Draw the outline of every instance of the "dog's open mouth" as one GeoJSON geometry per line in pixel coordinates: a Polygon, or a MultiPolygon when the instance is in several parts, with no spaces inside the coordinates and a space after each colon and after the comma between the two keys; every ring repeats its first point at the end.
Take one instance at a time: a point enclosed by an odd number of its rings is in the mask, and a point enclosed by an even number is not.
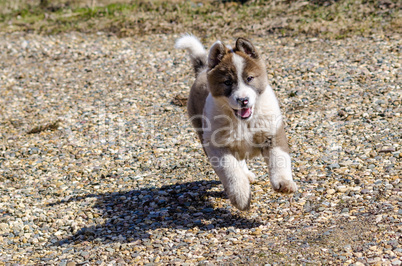
{"type": "Polygon", "coordinates": [[[241,119],[247,119],[251,117],[252,113],[252,107],[248,108],[242,108],[238,110],[234,109],[233,109],[236,116],[240,118],[241,119]]]}

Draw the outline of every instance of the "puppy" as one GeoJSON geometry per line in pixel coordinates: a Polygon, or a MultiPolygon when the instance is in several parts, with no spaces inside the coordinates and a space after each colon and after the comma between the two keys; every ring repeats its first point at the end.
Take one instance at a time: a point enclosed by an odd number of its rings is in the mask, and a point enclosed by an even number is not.
{"type": "Polygon", "coordinates": [[[219,41],[215,42],[210,49],[208,54],[199,40],[191,35],[185,35],[176,41],[175,48],[188,50],[195,73],[196,79],[190,91],[187,107],[189,117],[198,134],[199,138],[212,166],[219,177],[232,204],[240,210],[247,210],[250,206],[251,197],[250,184],[255,181],[255,176],[247,167],[245,160],[262,155],[268,165],[271,185],[275,191],[286,193],[293,193],[298,189],[292,178],[291,163],[282,117],[277,99],[268,82],[265,65],[262,59],[251,42],[244,38],[238,38],[234,48],[225,45],[219,41]]]}

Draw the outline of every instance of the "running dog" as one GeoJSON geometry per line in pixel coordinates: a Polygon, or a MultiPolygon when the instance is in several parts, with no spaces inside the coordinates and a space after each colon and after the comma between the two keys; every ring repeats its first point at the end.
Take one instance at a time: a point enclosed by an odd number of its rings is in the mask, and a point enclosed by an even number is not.
{"type": "Polygon", "coordinates": [[[278,100],[268,82],[265,64],[252,43],[244,38],[237,38],[234,48],[225,45],[219,41],[215,42],[207,53],[200,41],[192,35],[185,35],[176,41],[175,48],[188,50],[195,73],[196,79],[190,91],[187,107],[188,113],[193,126],[196,130],[205,152],[212,166],[219,177],[232,204],[240,210],[247,210],[250,206],[251,196],[250,185],[255,179],[255,175],[247,168],[246,159],[262,155],[268,165],[271,185],[275,191],[285,193],[293,193],[298,189],[292,177],[291,166],[291,160],[278,100]]]}

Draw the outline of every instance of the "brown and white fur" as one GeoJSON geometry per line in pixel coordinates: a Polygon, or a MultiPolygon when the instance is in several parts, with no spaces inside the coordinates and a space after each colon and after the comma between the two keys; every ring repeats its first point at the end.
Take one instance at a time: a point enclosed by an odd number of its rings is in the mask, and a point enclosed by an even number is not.
{"type": "Polygon", "coordinates": [[[262,155],[268,165],[270,176],[270,181],[275,191],[286,193],[293,193],[298,189],[292,178],[291,163],[282,117],[277,99],[272,89],[269,85],[264,62],[250,41],[243,38],[238,38],[233,49],[218,41],[213,44],[208,54],[198,39],[191,35],[185,35],[177,40],[175,48],[188,50],[196,75],[196,79],[191,89],[188,101],[187,108],[190,119],[196,130],[211,164],[219,177],[232,204],[241,210],[249,209],[251,197],[250,185],[255,179],[255,175],[247,168],[246,160],[256,156],[262,155]]]}

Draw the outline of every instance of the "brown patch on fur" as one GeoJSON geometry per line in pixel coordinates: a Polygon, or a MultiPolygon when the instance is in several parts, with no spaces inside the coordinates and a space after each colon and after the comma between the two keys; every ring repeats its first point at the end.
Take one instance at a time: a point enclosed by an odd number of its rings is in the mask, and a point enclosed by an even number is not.
{"type": "Polygon", "coordinates": [[[237,82],[237,76],[236,69],[232,62],[233,53],[229,53],[224,56],[221,61],[217,66],[212,69],[208,71],[207,76],[210,91],[213,97],[225,96],[228,94],[227,90],[229,89],[231,90],[233,86],[232,86],[230,87],[224,84],[225,81],[229,80],[233,81],[233,85],[237,82]]]}
{"type": "Polygon", "coordinates": [[[289,153],[290,152],[283,123],[282,123],[274,136],[267,135],[263,132],[258,132],[254,134],[253,139],[253,143],[259,147],[263,148],[262,149],[266,148],[279,147],[285,152],[289,153]]]}
{"type": "Polygon", "coordinates": [[[254,78],[253,82],[250,84],[257,92],[260,96],[262,94],[268,84],[268,80],[266,74],[266,68],[262,60],[255,60],[241,52],[238,52],[239,55],[243,54],[243,56],[242,56],[245,60],[245,67],[243,71],[243,80],[246,80],[248,76],[253,76],[254,78]]]}
{"type": "Polygon", "coordinates": [[[202,143],[202,136],[203,132],[202,127],[202,122],[203,110],[205,105],[206,99],[209,93],[207,86],[206,77],[206,73],[202,72],[197,78],[190,91],[189,97],[187,103],[187,109],[188,115],[191,121],[193,126],[197,132],[199,137],[202,143]]]}
{"type": "Polygon", "coordinates": [[[253,136],[253,144],[254,144],[259,147],[264,148],[268,147],[272,147],[272,136],[268,136],[263,132],[256,132],[253,136]]]}

